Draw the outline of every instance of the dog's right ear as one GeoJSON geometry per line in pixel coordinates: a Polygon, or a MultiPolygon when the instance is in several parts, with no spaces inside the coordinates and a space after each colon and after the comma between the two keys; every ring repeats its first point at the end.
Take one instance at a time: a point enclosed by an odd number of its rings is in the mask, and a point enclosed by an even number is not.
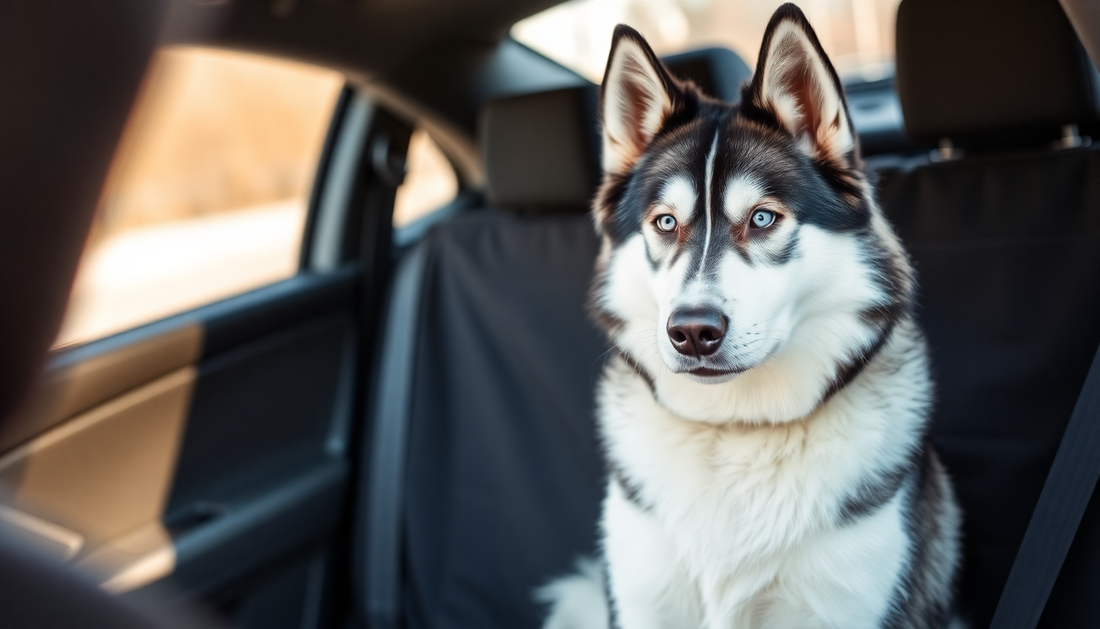
{"type": "Polygon", "coordinates": [[[643,37],[631,27],[621,24],[616,27],[600,94],[602,126],[602,166],[605,174],[620,174],[628,171],[642,154],[673,109],[679,88],[643,37]]]}

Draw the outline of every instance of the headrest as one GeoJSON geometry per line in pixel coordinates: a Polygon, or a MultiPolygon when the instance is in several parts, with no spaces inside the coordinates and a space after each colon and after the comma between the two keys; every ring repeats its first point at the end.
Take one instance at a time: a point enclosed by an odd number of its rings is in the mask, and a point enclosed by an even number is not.
{"type": "Polygon", "coordinates": [[[1097,121],[1098,96],[1095,71],[1057,0],[903,0],[899,7],[897,21],[896,81],[908,136],[916,141],[960,140],[1010,132],[1017,137],[1059,137],[1063,125],[1077,124],[1083,129],[1091,128],[1097,121]]]}
{"type": "MultiPolygon", "coordinates": [[[[491,102],[483,109],[480,122],[480,144],[487,175],[488,200],[497,207],[528,212],[567,211],[586,211],[599,182],[598,85],[585,85],[547,92],[510,97],[491,102]]],[[[729,101],[738,101],[740,84],[751,77],[751,71],[735,53],[725,49],[713,48],[674,55],[663,59],[674,75],[694,81],[707,94],[729,101]]]]}
{"type": "Polygon", "coordinates": [[[594,84],[547,92],[511,97],[492,102],[483,110],[480,125],[480,143],[487,176],[488,199],[494,206],[527,212],[565,210],[586,211],[597,186],[599,174],[596,128],[596,104],[598,89],[594,84]]]}
{"type": "Polygon", "coordinates": [[[738,55],[730,50],[722,48],[710,48],[666,56],[661,59],[674,76],[692,81],[706,94],[728,102],[738,102],[740,98],[740,90],[742,83],[751,79],[752,71],[738,55]]]}

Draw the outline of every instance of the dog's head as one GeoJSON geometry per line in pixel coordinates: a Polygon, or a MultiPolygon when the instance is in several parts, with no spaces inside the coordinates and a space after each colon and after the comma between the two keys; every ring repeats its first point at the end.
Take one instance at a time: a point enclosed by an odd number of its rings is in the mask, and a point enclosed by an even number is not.
{"type": "Polygon", "coordinates": [[[594,203],[594,219],[604,244],[593,289],[593,309],[620,350],[647,374],[663,404],[686,417],[707,421],[786,421],[806,415],[854,375],[886,339],[899,319],[908,313],[912,282],[906,257],[877,207],[862,169],[859,148],[839,79],[802,12],[789,3],[778,10],[767,27],[754,78],[744,87],[740,106],[719,103],[671,76],[639,33],[625,26],[617,27],[601,92],[603,184],[594,203]]]}

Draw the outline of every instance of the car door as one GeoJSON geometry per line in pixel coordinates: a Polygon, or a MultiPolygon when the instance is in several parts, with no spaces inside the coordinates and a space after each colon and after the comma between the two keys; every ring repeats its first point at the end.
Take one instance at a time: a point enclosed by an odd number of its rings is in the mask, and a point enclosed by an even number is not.
{"type": "Polygon", "coordinates": [[[361,416],[363,367],[372,353],[374,323],[387,271],[393,202],[411,130],[334,73],[250,55],[179,48],[160,53],[120,148],[70,305],[60,345],[54,349],[31,405],[0,432],[0,528],[89,571],[105,590],[122,595],[155,589],[172,598],[202,599],[242,627],[323,626],[344,572],[341,529],[354,466],[355,417],[361,416]],[[172,169],[180,163],[222,187],[205,193],[172,169]],[[138,172],[136,185],[125,186],[126,170],[154,171],[162,161],[162,173],[138,172]],[[211,146],[238,132],[244,136],[210,151],[211,146]],[[169,208],[167,220],[140,218],[169,208]],[[142,133],[160,138],[150,147],[140,143],[142,133]],[[157,137],[158,125],[178,125],[157,137]],[[210,121],[232,114],[220,127],[210,121]]]}

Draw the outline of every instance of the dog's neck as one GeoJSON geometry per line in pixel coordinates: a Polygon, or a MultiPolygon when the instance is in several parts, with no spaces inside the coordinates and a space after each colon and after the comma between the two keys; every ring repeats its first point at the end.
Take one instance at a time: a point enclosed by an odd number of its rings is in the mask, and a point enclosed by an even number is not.
{"type": "MultiPolygon", "coordinates": [[[[911,317],[906,317],[864,345],[865,351],[854,357],[831,357],[820,352],[821,342],[803,343],[793,342],[768,360],[723,384],[703,384],[669,370],[657,355],[647,361],[638,360],[625,352],[619,353],[653,391],[655,400],[672,413],[687,420],[715,424],[767,425],[809,420],[834,398],[842,403],[855,393],[862,393],[870,389],[898,386],[910,387],[922,381],[930,381],[924,339],[911,317]]],[[[823,331],[829,329],[828,322],[822,322],[823,331]]]]}

